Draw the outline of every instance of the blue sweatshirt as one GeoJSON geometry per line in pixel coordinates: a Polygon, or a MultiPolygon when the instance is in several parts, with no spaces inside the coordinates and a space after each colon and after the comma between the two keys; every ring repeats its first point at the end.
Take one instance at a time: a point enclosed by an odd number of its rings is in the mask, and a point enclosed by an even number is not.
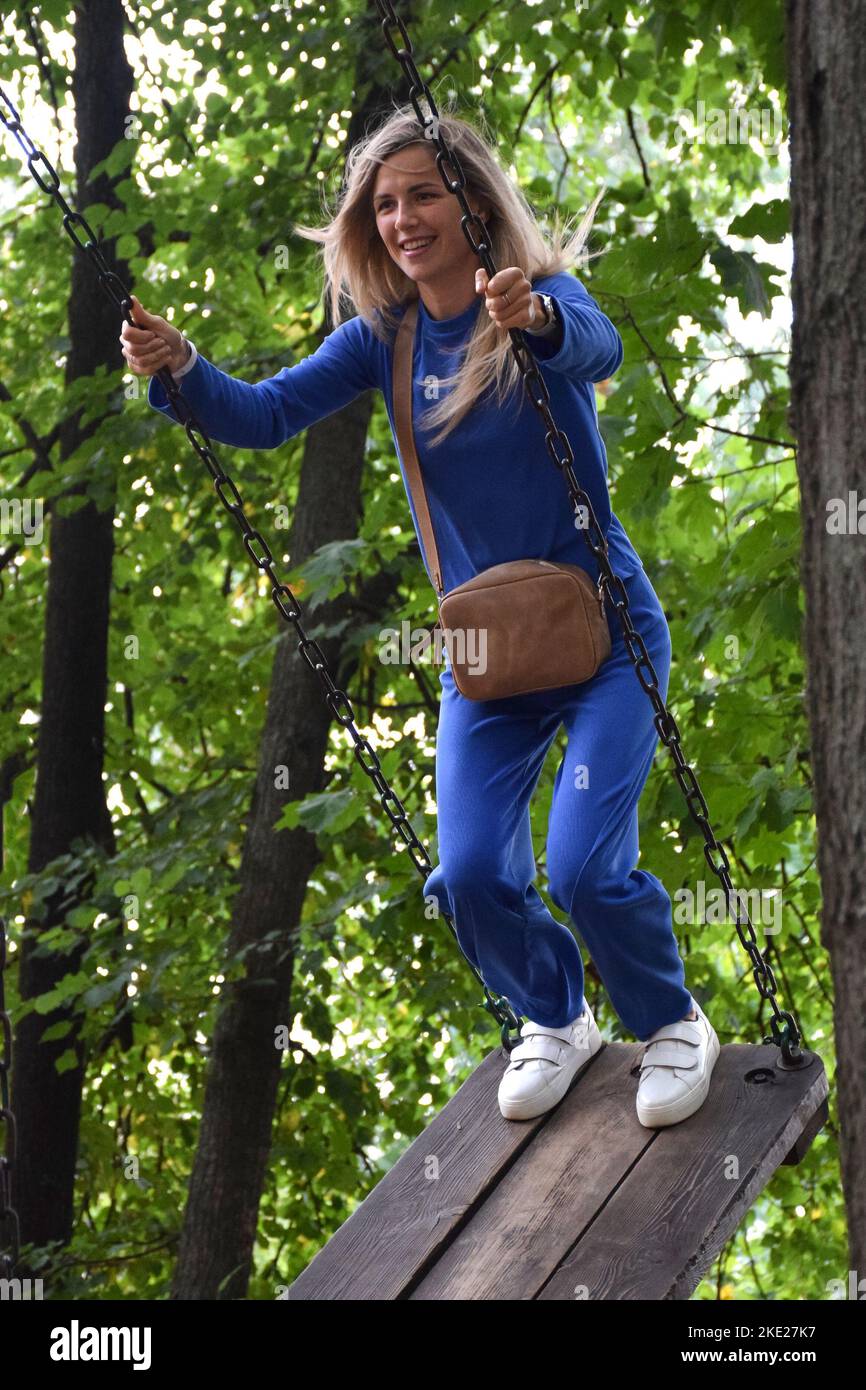
{"type": "MultiPolygon", "coordinates": [[[[499,408],[483,401],[468,412],[440,447],[430,449],[422,421],[431,404],[431,379],[454,374],[459,359],[442,351],[466,340],[485,302],[480,294],[460,315],[434,320],[420,300],[414,348],[413,426],[446,592],[493,565],[516,559],[535,558],[579,564],[597,581],[598,564],[576,522],[565,481],[546,450],[544,422],[521,386],[519,396],[499,408]]],[[[199,352],[192,358],[177,385],[211,441],[248,449],[273,449],[370,389],[379,388],[384,397],[398,456],[392,396],[392,346],[378,338],[359,314],[333,329],[313,354],[253,385],[222,372],[199,352]]],[[[625,576],[643,567],[640,559],[609,504],[606,451],[598,429],[594,383],[610,377],[623,362],[623,345],[616,329],[575,276],[565,272],[535,279],[532,288],[551,294],[563,330],[549,339],[525,334],[549,392],[552,417],[571,443],[576,476],[589,497],[598,522],[607,539],[613,572],[625,576]]],[[[149,379],[148,403],[174,421],[176,416],[157,377],[149,379]]],[[[401,472],[428,577],[433,579],[401,461],[401,472]]]]}

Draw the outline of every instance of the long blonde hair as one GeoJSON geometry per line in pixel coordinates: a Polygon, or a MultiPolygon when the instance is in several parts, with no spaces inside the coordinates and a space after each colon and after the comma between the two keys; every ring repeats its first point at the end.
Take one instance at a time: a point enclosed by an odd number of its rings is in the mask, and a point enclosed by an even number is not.
{"type": "MultiPolygon", "coordinates": [[[[413,105],[399,106],[349,151],[338,207],[332,215],[323,196],[328,224],[320,229],[294,224],[296,233],[321,245],[326,294],[330,294],[332,320],[336,326],[353,315],[341,313],[347,298],[379,338],[390,342],[400,318],[392,309],[419,296],[415,282],[393,261],[379,233],[373,210],[373,188],[379,167],[388,157],[411,143],[426,143],[413,105]]],[[[486,224],[495,267],[520,266],[529,280],[563,271],[592,257],[583,253],[604,188],[599,192],[575,232],[555,212],[551,231],[545,234],[526,198],[499,163],[494,144],[468,121],[454,114],[443,114],[440,107],[439,127],[449,148],[456,152],[465,176],[467,201],[487,200],[491,211],[486,224]]],[[[513,390],[524,390],[508,333],[501,333],[488,314],[480,311],[458,371],[440,381],[440,385],[455,387],[423,414],[424,430],[445,427],[426,443],[438,446],[491,385],[496,386],[496,402],[501,406],[513,390]]],[[[442,106],[453,105],[454,93],[449,91],[442,106]]]]}

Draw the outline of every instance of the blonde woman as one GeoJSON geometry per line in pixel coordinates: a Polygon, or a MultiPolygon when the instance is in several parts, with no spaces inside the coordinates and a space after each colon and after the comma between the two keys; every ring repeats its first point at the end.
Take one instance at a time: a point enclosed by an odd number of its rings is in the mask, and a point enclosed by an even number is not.
{"type": "MultiPolygon", "coordinates": [[[[338,208],[325,227],[295,229],[320,244],[335,328],[312,355],[252,385],[221,372],[170,324],[133,301],[136,326],[124,325],[121,338],[130,368],[141,375],[169,368],[211,439],[240,448],[273,449],[369,389],[381,389],[393,431],[392,369],[394,332],[407,305],[417,297],[413,406],[416,441],[447,591],[494,564],[531,557],[580,564],[597,582],[598,566],[576,524],[567,490],[545,447],[543,427],[523,388],[507,329],[522,328],[547,384],[553,417],[572,444],[575,468],[608,542],[610,563],[628,590],[631,616],[648,649],[665,699],[672,651],[664,612],[633,546],[609,503],[606,453],[598,430],[594,385],[616,373],[624,356],[620,335],[570,269],[580,258],[599,199],[573,234],[558,222],[546,236],[485,135],[455,114],[440,114],[440,128],[466,173],[468,202],[485,224],[497,273],[489,282],[462,230],[460,203],[445,187],[411,105],[397,109],[351,151],[338,208]],[[346,299],[358,312],[343,318],[346,299]]],[[[501,1114],[510,1119],[528,1119],[554,1107],[603,1043],[584,993],[584,969],[576,934],[588,948],[623,1026],[645,1044],[636,1099],[638,1120],[648,1128],[676,1123],[698,1110],[706,1097],[720,1044],[711,1023],[685,986],[668,892],[638,861],[638,804],[658,741],[651,703],[635,675],[615,612],[608,609],[612,653],[588,683],[492,701],[468,700],[456,689],[447,660],[442,670],[436,765],[439,861],[423,888],[452,913],[461,947],[491,988],[527,1017],[498,1089],[501,1114]],[[536,890],[529,804],[548,750],[561,725],[567,730],[567,750],[557,771],[547,834],[547,870],[551,897],[575,928],[555,920],[536,890]]],[[[150,406],[176,419],[161,383],[153,378],[147,395],[150,406]]],[[[406,493],[425,563],[430,572],[409,489],[406,493]]]]}

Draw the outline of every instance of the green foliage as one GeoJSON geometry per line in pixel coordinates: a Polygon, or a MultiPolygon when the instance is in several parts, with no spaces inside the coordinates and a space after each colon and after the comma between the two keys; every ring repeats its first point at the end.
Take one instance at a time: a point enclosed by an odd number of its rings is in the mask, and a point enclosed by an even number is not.
{"type": "MultiPolygon", "coordinates": [[[[784,887],[784,930],[764,942],[784,996],[832,1073],[832,1004],[828,963],[822,948],[803,680],[797,479],[787,419],[786,339],[768,321],[788,287],[778,252],[791,218],[778,147],[701,141],[690,132],[697,108],[782,107],[783,4],[732,0],[592,0],[583,8],[554,1],[496,9],[460,1],[416,25],[424,74],[448,52],[433,95],[455,85],[465,105],[481,104],[536,207],[580,212],[606,181],[592,246],[606,251],[578,273],[623,334],[626,361],[599,405],[615,509],[638,547],[670,621],[674,652],[669,699],[739,887],[784,887]],[[759,350],[738,342],[738,324],[764,335],[759,350]]],[[[32,460],[17,421],[31,420],[43,436],[80,405],[101,425],[72,455],[31,484],[64,515],[87,499],[115,508],[116,532],[106,722],[106,786],[118,849],[110,861],[80,845],[36,876],[27,873],[28,818],[7,816],[8,911],[38,919],[49,894],[91,874],[89,894],[45,944],[82,955],[36,1011],[66,1010],[47,1037],[60,1043],[77,1023],[86,1052],[76,1233],[52,1267],[53,1297],[166,1298],[201,1114],[211,1036],[223,986],[243,969],[225,950],[278,630],[271,602],[184,436],[146,407],[142,382],[122,375],[121,359],[66,388],[64,378],[70,251],[55,211],[23,175],[17,149],[1,143],[0,376],[14,404],[0,412],[0,454],[8,492],[32,460]],[[132,1023],[132,1048],[97,1046],[124,1021],[132,1023]],[[86,492],[60,501],[74,482],[86,492]]],[[[142,303],[189,332],[212,362],[254,381],[314,350],[320,315],[318,260],[290,223],[321,221],[320,185],[336,193],[364,35],[357,3],[310,10],[242,2],[219,13],[164,9],[147,22],[156,42],[179,44],[191,64],[184,81],[158,67],[171,115],[139,72],[140,138],[119,143],[106,159],[125,209],[87,208],[101,236],[117,236],[142,303]],[[144,225],[152,224],[155,254],[142,255],[144,225]]],[[[336,724],[324,793],[290,803],[278,826],[313,832],[323,856],[310,881],[295,949],[292,1040],[283,1062],[268,1183],[262,1200],[251,1298],[269,1299],[302,1268],[496,1042],[494,1026],[444,923],[424,919],[417,874],[336,724]]],[[[382,625],[429,626],[434,606],[420,562],[406,551],[411,525],[381,401],[369,429],[363,525],[357,538],[326,547],[289,578],[314,621],[317,604],[389,567],[401,577],[394,611],[349,635],[361,665],[349,696],[435,863],[434,714],[407,668],[382,665],[375,642],[382,625]]],[[[847,1268],[834,1114],[802,1165],[780,1170],[695,1296],[700,1298],[818,1298],[847,1268]]],[[[49,532],[3,574],[1,700],[19,716],[3,725],[0,759],[23,753],[13,811],[33,796],[49,532]]],[[[723,1041],[758,1041],[768,1025],[732,925],[679,927],[690,987],[711,1013],[723,1041]]],[[[641,857],[674,893],[706,876],[703,844],[661,748],[641,805],[641,857]]],[[[294,510],[303,438],[274,454],[224,450],[251,517],[281,553],[278,509],[294,510]]],[[[23,38],[20,51],[0,49],[0,82],[23,72],[22,115],[50,129],[36,60],[23,38]]],[[[557,760],[550,756],[531,811],[543,892],[546,819],[557,760]]],[[[69,38],[69,6],[43,2],[39,24],[69,38]]],[[[623,1035],[605,995],[587,989],[608,1037],[623,1035]]],[[[72,155],[65,144],[60,171],[68,195],[72,155]]],[[[71,1045],[57,1060],[60,1071],[77,1063],[71,1045]]]]}

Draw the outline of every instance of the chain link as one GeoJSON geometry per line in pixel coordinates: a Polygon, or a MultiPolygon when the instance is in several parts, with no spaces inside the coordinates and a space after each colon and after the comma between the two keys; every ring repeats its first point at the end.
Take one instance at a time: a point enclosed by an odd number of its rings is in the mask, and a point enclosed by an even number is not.
{"type": "MultiPolygon", "coordinates": [[[[776,981],[770,965],[761,954],[748,912],[743,906],[748,937],[743,934],[740,908],[741,896],[733,889],[727,856],[709,824],[708,810],[693,770],[686,762],[681,749],[679,730],[660,693],[657,676],[644,643],[632,623],[627,592],[621,578],[614,575],[608,557],[608,547],[586,492],[581,488],[573,469],[574,455],[565,433],[557,427],[550,410],[548,390],[521,330],[512,328],[509,332],[513,351],[529,400],[542,417],[546,429],[545,444],[553,462],[565,478],[576,517],[588,516],[588,528],[580,527],[601,571],[598,586],[600,595],[610,597],[620,621],[629,655],[642,688],[648,693],[655,711],[653,722],[661,740],[674,757],[674,771],[691,814],[703,833],[706,862],[724,885],[728,910],[733,916],[739,938],[752,961],[754,980],[762,997],[769,1002],[772,1011],[771,1034],[763,1039],[780,1047],[786,1062],[795,1066],[801,1057],[799,1030],[790,1012],[780,1010],[776,998],[776,981]],[[714,862],[713,853],[721,855],[721,865],[714,862]]],[[[377,0],[383,34],[392,54],[400,62],[409,83],[409,96],[424,138],[436,146],[436,164],[446,189],[456,196],[463,211],[461,226],[469,244],[486,269],[490,280],[496,273],[483,221],[472,209],[465,196],[466,180],[458,155],[446,143],[433,95],[420,77],[413,58],[413,47],[403,22],[389,0],[377,0]],[[418,99],[422,92],[428,106],[427,114],[421,109],[418,99]],[[400,47],[392,37],[392,28],[399,33],[400,47]],[[472,229],[479,231],[479,240],[473,238],[472,229]],[[447,175],[446,166],[454,173],[454,179],[447,175]]]]}

